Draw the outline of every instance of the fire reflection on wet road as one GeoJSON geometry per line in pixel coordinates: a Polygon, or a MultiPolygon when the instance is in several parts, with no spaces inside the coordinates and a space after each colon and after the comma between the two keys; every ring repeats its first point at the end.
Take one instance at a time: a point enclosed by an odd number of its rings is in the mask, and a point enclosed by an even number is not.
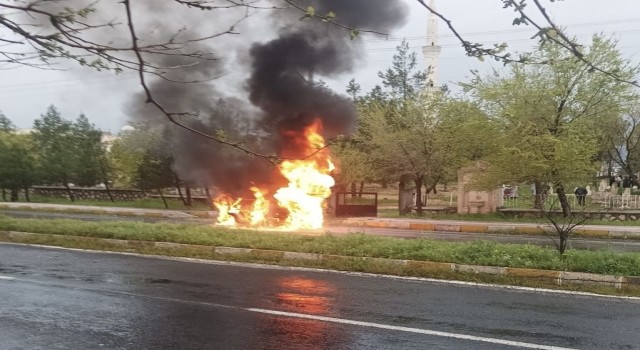
{"type": "MultiPolygon", "coordinates": [[[[334,325],[324,322],[286,317],[271,317],[263,320],[261,326],[262,344],[265,348],[274,349],[307,349],[311,350],[332,349],[346,342],[345,335],[334,325]]],[[[279,290],[272,298],[273,308],[290,312],[317,315],[335,315],[335,295],[338,291],[334,285],[326,281],[295,276],[287,276],[276,279],[275,284],[279,290]]]]}
{"type": "Polygon", "coordinates": [[[640,342],[640,303],[636,300],[535,292],[433,282],[248,265],[200,263],[115,254],[93,253],[0,244],[0,348],[5,349],[419,349],[638,349],[640,342]]]}

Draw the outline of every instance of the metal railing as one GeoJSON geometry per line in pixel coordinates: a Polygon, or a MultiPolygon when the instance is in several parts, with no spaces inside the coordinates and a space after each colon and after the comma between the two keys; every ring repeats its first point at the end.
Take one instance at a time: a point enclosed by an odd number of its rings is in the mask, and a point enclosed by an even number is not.
{"type": "MultiPolygon", "coordinates": [[[[629,194],[615,195],[607,193],[595,193],[585,196],[585,201],[586,207],[595,210],[599,208],[610,210],[610,209],[629,210],[640,210],[640,195],[631,195],[629,194]]],[[[497,199],[498,207],[511,208],[533,208],[534,197],[530,194],[522,196],[504,196],[498,190],[497,199]]],[[[552,193],[545,196],[544,201],[545,205],[559,207],[557,194],[552,193]]],[[[574,194],[566,194],[571,208],[577,208],[581,206],[579,197],[574,194]]]]}
{"type": "Polygon", "coordinates": [[[609,209],[640,209],[640,195],[627,195],[624,194],[620,195],[607,195],[597,199],[599,203],[601,203],[604,208],[609,209]]]}

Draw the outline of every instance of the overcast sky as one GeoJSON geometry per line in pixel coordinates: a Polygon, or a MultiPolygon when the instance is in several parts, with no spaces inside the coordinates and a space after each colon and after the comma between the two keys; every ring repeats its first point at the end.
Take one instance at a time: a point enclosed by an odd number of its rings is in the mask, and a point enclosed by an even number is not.
{"type": "MultiPolygon", "coordinates": [[[[73,119],[84,112],[92,122],[105,131],[117,132],[128,120],[126,105],[129,97],[140,89],[135,76],[130,73],[116,76],[108,72],[96,72],[70,68],[66,71],[49,71],[23,67],[10,70],[0,70],[0,110],[20,128],[29,128],[37,117],[51,104],[55,104],[66,118],[73,119]]],[[[619,40],[618,47],[624,56],[636,64],[640,64],[640,1],[626,0],[565,0],[552,3],[543,0],[555,20],[568,28],[569,33],[576,36],[579,41],[586,42],[592,34],[602,32],[619,40]]],[[[531,27],[510,25],[515,17],[512,11],[503,9],[499,0],[436,0],[437,9],[450,19],[467,40],[481,42],[486,44],[507,42],[512,50],[526,51],[536,42],[530,39],[535,32],[531,27]]],[[[396,47],[404,37],[408,40],[411,48],[418,52],[422,64],[421,47],[426,44],[426,26],[427,12],[414,0],[405,0],[411,12],[407,23],[387,39],[365,36],[360,37],[366,45],[357,52],[362,58],[357,71],[338,77],[322,77],[335,90],[342,93],[350,79],[355,78],[362,86],[365,92],[381,82],[376,73],[389,67],[396,47]]],[[[483,63],[474,58],[466,57],[459,44],[443,23],[439,23],[439,43],[442,47],[439,68],[440,84],[446,83],[451,87],[468,76],[471,69],[487,72],[494,67],[500,68],[501,64],[487,61],[483,63]]],[[[229,69],[228,80],[241,80],[241,76],[229,69]]]]}

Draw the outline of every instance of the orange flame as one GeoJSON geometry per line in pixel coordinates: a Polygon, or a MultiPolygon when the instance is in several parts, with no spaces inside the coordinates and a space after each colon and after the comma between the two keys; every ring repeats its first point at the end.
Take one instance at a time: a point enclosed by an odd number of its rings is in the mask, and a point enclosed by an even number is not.
{"type": "Polygon", "coordinates": [[[283,220],[278,220],[270,217],[270,203],[266,197],[267,191],[256,187],[251,188],[255,199],[248,210],[242,210],[240,203],[242,199],[232,200],[228,195],[223,195],[214,201],[219,213],[217,221],[219,225],[240,224],[240,218],[248,218],[246,224],[252,227],[275,227],[285,230],[310,229],[322,228],[324,219],[323,206],[324,202],[331,194],[331,187],[336,183],[330,174],[335,168],[330,156],[329,151],[325,148],[324,139],[320,134],[322,125],[319,120],[306,128],[300,140],[300,146],[302,153],[308,155],[305,159],[285,160],[278,167],[279,172],[288,182],[287,186],[277,189],[272,196],[278,207],[286,210],[287,214],[283,220]]]}
{"type": "Polygon", "coordinates": [[[220,225],[230,226],[234,226],[236,223],[236,219],[232,216],[239,214],[241,210],[240,205],[242,198],[234,199],[226,195],[221,195],[214,200],[214,205],[218,211],[217,223],[220,225]]]}

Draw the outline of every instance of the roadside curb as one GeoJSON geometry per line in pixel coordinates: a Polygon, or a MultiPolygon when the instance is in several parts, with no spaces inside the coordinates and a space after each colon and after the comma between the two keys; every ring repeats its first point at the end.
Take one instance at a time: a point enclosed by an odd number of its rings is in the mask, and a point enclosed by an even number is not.
{"type": "MultiPolygon", "coordinates": [[[[426,232],[450,232],[473,233],[506,234],[531,235],[546,235],[553,232],[548,226],[543,224],[504,224],[490,223],[484,224],[475,222],[467,224],[463,223],[451,223],[447,222],[410,220],[367,218],[349,218],[342,220],[331,220],[331,223],[352,227],[395,229],[410,230],[426,232]]],[[[592,228],[576,228],[575,233],[583,237],[602,238],[635,239],[640,239],[640,232],[628,231],[619,229],[613,230],[607,230],[592,228]]]]}
{"type": "Polygon", "coordinates": [[[130,240],[54,234],[48,234],[12,231],[0,231],[0,242],[35,244],[55,246],[86,246],[90,244],[95,249],[147,253],[158,255],[169,255],[192,256],[213,260],[227,260],[235,258],[243,260],[258,260],[265,263],[300,263],[329,268],[338,268],[343,263],[356,263],[357,272],[377,272],[382,266],[387,271],[391,270],[404,274],[450,279],[465,276],[474,276],[499,277],[512,279],[544,281],[558,285],[581,284],[605,286],[620,289],[624,286],[640,287],[640,277],[606,275],[590,273],[491,266],[470,265],[440,262],[335,255],[233,247],[196,245],[179,243],[130,240]]]}

